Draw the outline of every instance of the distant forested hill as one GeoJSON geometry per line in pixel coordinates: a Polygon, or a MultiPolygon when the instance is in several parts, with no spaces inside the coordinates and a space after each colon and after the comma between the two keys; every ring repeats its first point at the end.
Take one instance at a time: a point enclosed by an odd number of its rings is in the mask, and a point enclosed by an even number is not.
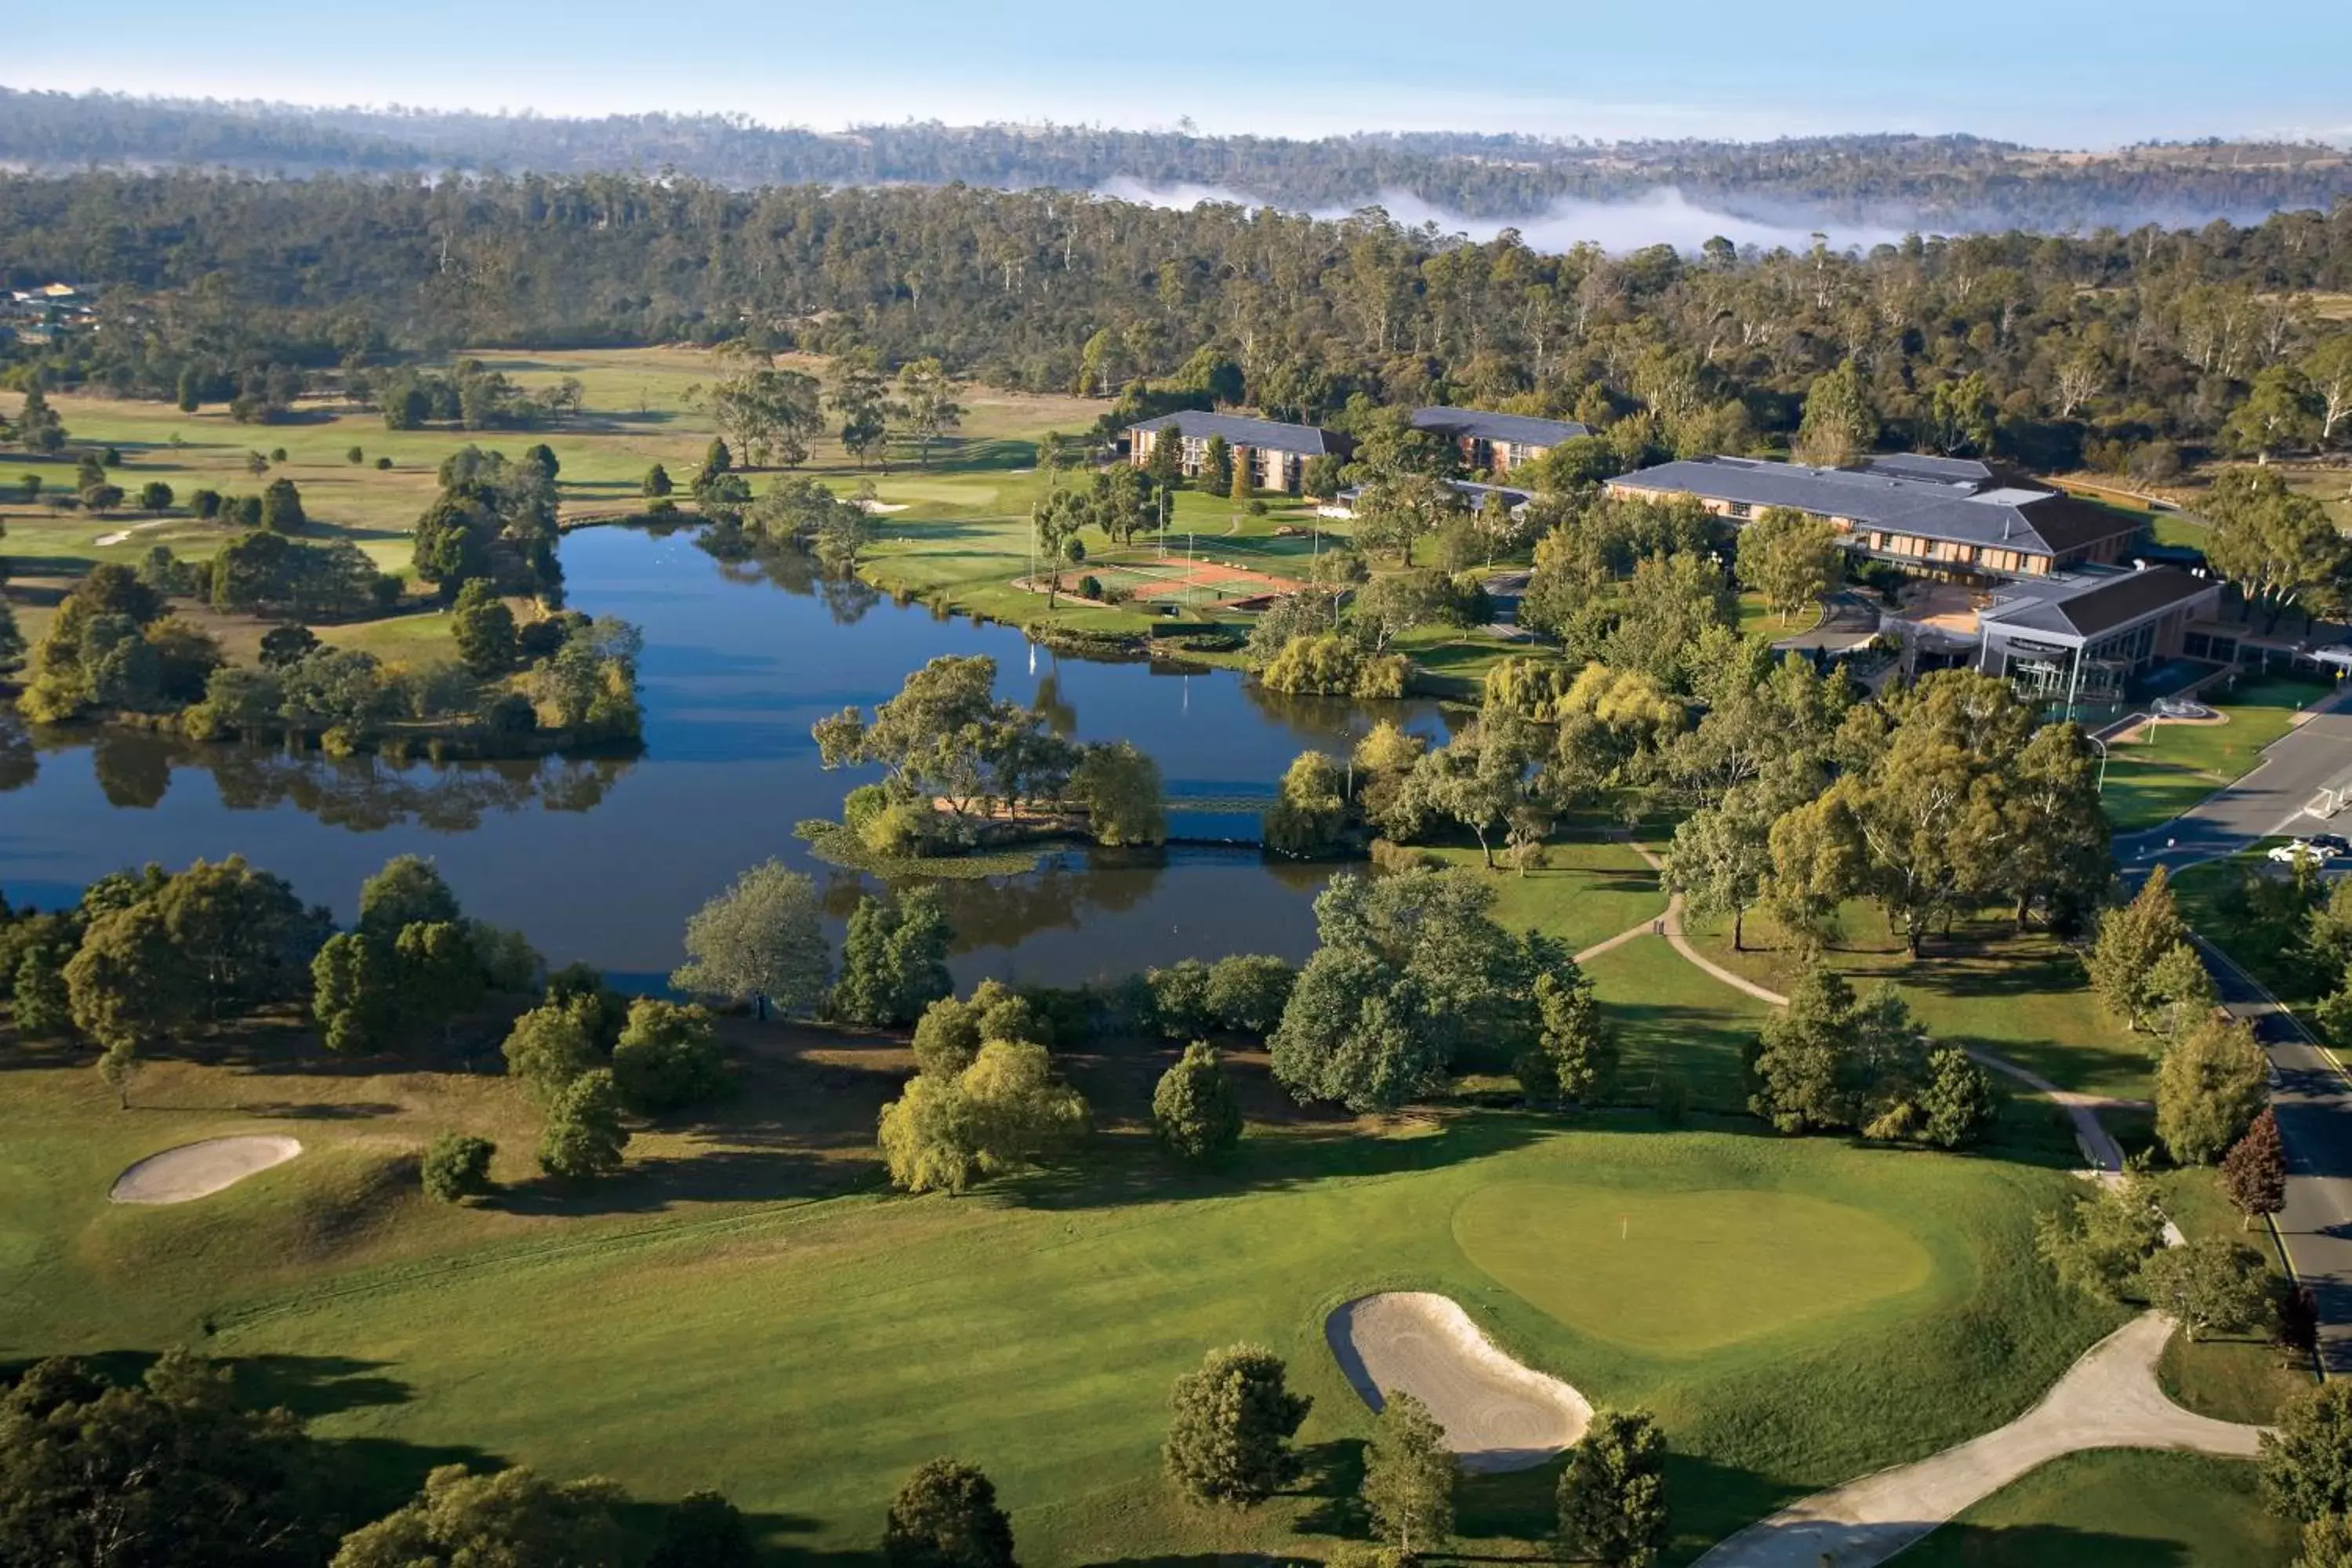
{"type": "Polygon", "coordinates": [[[359,391],[413,358],[475,346],[748,341],[752,347],[868,352],[887,369],[926,357],[997,385],[1099,395],[1110,423],[1154,397],[1253,405],[1282,417],[1346,418],[1358,396],[1386,404],[1456,402],[1605,423],[1617,463],[1780,442],[1819,378],[1850,365],[1875,426],[1904,446],[1999,455],[2038,466],[2154,464],[2151,474],[2200,450],[2279,456],[2352,445],[2352,203],[2261,222],[2064,237],[2015,231],[1858,248],[1736,249],[1538,252],[1511,233],[1470,244],[1360,215],[1339,221],[1221,205],[1178,210],[1049,190],[945,186],[728,188],[683,177],[503,175],[430,180],[326,174],[298,181],[209,172],[0,175],[0,284],[69,280],[96,297],[95,321],[31,327],[0,347],[0,382],[237,404],[270,418],[306,391],[359,391]]]}
{"type": "Polygon", "coordinates": [[[47,173],[104,166],[225,166],[259,174],[491,172],[576,174],[673,171],[721,185],[944,184],[1093,190],[1113,180],[1213,188],[1295,210],[1341,211],[1399,192],[1466,219],[1530,218],[1566,200],[1622,201],[1669,187],[1703,205],[1749,220],[1956,233],[2019,228],[2055,231],[2257,221],[2275,210],[2326,209],[2352,192],[2352,160],[2328,146],[2209,143],[2150,146],[2095,157],[2054,154],[1969,136],[1857,135],[1749,143],[1670,142],[1603,143],[1468,133],[1380,134],[1307,140],[1045,126],[867,125],[839,135],[767,127],[739,117],[645,115],[572,119],[152,100],[0,89],[0,162],[47,173]]]}

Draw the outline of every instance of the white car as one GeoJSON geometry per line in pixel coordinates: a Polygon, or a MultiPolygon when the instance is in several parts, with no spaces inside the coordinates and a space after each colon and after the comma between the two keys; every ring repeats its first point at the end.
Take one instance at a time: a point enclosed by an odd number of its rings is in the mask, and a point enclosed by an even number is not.
{"type": "Polygon", "coordinates": [[[2340,852],[2334,845],[2298,838],[2272,847],[2267,852],[2268,858],[2280,864],[2293,865],[2303,859],[2307,859],[2315,865],[2325,865],[2336,858],[2340,852]]]}

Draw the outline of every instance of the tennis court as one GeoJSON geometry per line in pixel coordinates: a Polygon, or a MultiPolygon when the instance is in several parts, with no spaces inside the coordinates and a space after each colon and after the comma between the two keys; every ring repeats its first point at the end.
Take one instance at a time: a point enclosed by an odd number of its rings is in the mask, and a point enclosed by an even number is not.
{"type": "MultiPolygon", "coordinates": [[[[1074,597],[1076,583],[1088,575],[1097,580],[1106,591],[1124,590],[1137,602],[1205,606],[1231,606],[1293,591],[1299,585],[1295,581],[1217,560],[1165,556],[1132,561],[1100,561],[1065,570],[1063,593],[1074,597]]],[[[1036,593],[1045,591],[1043,577],[1024,580],[1019,585],[1036,593]]]]}

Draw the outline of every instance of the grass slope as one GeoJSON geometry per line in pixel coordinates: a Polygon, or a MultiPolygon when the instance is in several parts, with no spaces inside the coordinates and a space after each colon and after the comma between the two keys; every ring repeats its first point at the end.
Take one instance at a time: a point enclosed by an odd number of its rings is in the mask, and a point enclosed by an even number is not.
{"type": "MultiPolygon", "coordinates": [[[[1455,1296],[1513,1352],[1607,1401],[1650,1404],[1675,1437],[1683,1556],[1793,1496],[1944,1446],[2016,1414],[2113,1318],[2057,1290],[2031,1259],[2032,1213],[2056,1201],[2066,1178],[2042,1165],[1769,1139],[1741,1126],[1665,1133],[1633,1117],[1578,1126],[1508,1113],[1440,1114],[1381,1127],[1261,1121],[1231,1170],[1202,1177],[1171,1172],[1129,1121],[1158,1057],[1087,1084],[1113,1125],[1083,1165],[966,1200],[888,1198],[871,1190],[870,1116],[906,1061],[900,1047],[782,1037],[754,1054],[744,1095],[711,1124],[653,1130],[614,1183],[576,1192],[527,1179],[530,1109],[495,1078],[246,1062],[150,1067],[121,1113],[86,1069],[23,1062],[1,1100],[0,1356],[64,1350],[142,1352],[184,1340],[226,1357],[369,1460],[388,1493],[453,1455],[530,1462],[556,1473],[607,1473],[654,1499],[711,1484],[733,1492],[777,1542],[826,1553],[869,1548],[888,1491],[909,1467],[946,1450],[986,1465],[1013,1506],[1029,1561],[1112,1561],[1157,1551],[1320,1550],[1345,1530],[1367,1416],[1322,1348],[1321,1320],[1337,1302],[1378,1288],[1433,1288],[1455,1296]],[[1467,1212],[1490,1246],[1511,1226],[1496,1188],[1723,1240],[1727,1214],[1803,1234],[1801,1273],[1818,1281],[1851,1268],[1876,1283],[1829,1310],[1750,1314],[1731,1339],[1626,1342],[1646,1305],[1721,1289],[1723,1255],[1703,1245],[1622,1256],[1606,1303],[1580,1293],[1580,1254],[1522,1247],[1513,1290],[1455,1240],[1467,1212]],[[1210,1346],[1246,1337],[1275,1345],[1318,1405],[1304,1435],[1318,1477],[1302,1494],[1248,1516],[1197,1515],[1167,1500],[1156,1461],[1169,1382],[1210,1346]],[[199,1136],[259,1127],[303,1138],[305,1156],[198,1205],[133,1212],[106,1204],[105,1184],[131,1159],[199,1136]],[[407,1159],[425,1135],[451,1125],[490,1132],[514,1190],[489,1208],[440,1209],[415,1195],[407,1159]]],[[[1462,1529],[1488,1555],[1540,1552],[1553,1468],[1470,1484],[1462,1529]]],[[[1255,1064],[1244,1094],[1271,1104],[1255,1064]]]]}
{"type": "Polygon", "coordinates": [[[2265,1512],[2256,1492],[2253,1467],[2244,1462],[2168,1452],[2112,1451],[2069,1456],[2041,1468],[1969,1510],[1899,1558],[1905,1568],[2284,1568],[2295,1557],[2296,1536],[2291,1525],[2265,1512]]]}
{"type": "MultiPolygon", "coordinates": [[[[1913,960],[1874,906],[1855,900],[1837,911],[1825,960],[1859,987],[1882,980],[1895,983],[1923,1024],[1936,1038],[1992,1051],[2040,1073],[2064,1089],[2141,1100],[2153,1095],[2154,1056],[2146,1036],[2135,1037],[2097,1005],[2077,957],[2063,942],[2042,931],[2017,932],[2005,915],[1992,911],[1957,921],[1950,935],[1930,940],[1921,958],[1913,960]]],[[[1746,952],[1732,951],[1728,920],[1691,924],[1691,940],[1719,964],[1785,994],[1798,973],[1795,948],[1766,911],[1751,911],[1745,923],[1746,952]]]]}

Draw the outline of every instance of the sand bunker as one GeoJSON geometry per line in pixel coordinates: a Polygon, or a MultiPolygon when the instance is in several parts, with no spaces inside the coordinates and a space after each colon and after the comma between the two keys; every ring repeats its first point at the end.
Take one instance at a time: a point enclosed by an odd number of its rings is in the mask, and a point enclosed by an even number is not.
{"type": "Polygon", "coordinates": [[[301,1152],[300,1142],[291,1137],[276,1135],[248,1135],[210,1139],[168,1150],[137,1162],[120,1174],[110,1192],[111,1201],[129,1204],[163,1205],[187,1202],[222,1190],[247,1177],[292,1159],[301,1152]]]}
{"type": "Polygon", "coordinates": [[[1592,1408],[1575,1388],[1519,1363],[1493,1346],[1454,1300],[1429,1292],[1392,1292],[1366,1297],[1339,1307],[1326,1320],[1327,1339],[1345,1375],[1370,1406],[1378,1411],[1389,1391],[1408,1392],[1422,1401],[1445,1430],[1447,1444],[1470,1471],[1507,1471],[1538,1466],[1580,1440],[1589,1423],[1592,1408]]]}

